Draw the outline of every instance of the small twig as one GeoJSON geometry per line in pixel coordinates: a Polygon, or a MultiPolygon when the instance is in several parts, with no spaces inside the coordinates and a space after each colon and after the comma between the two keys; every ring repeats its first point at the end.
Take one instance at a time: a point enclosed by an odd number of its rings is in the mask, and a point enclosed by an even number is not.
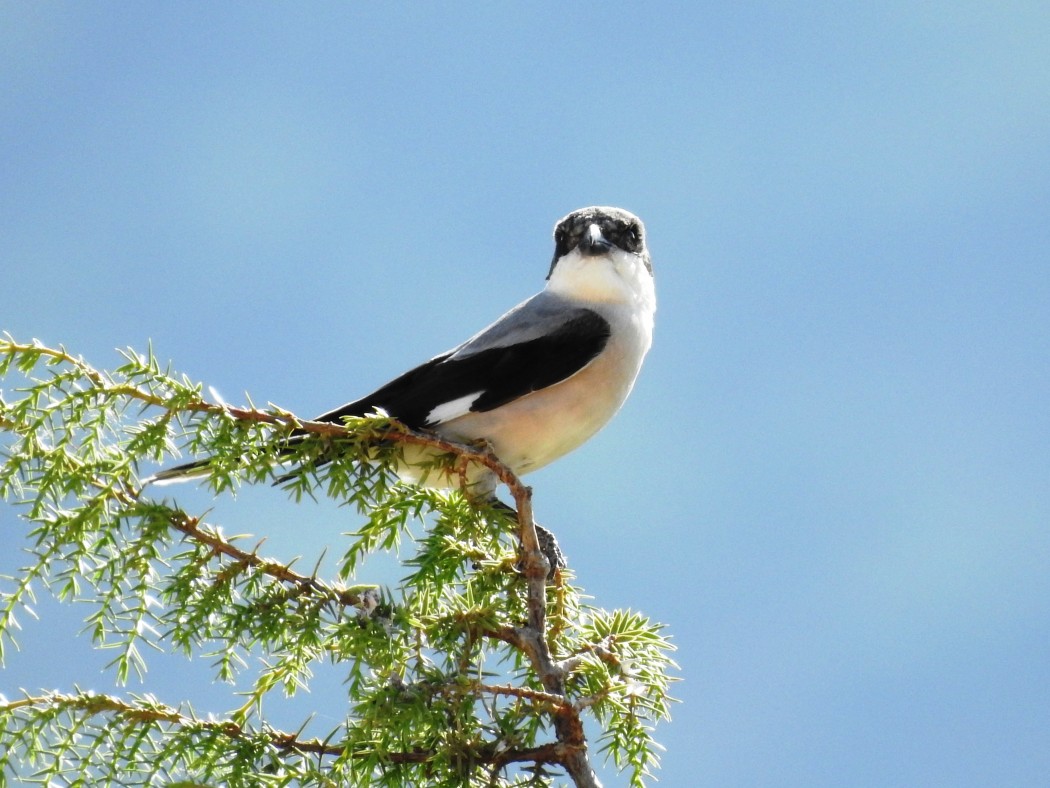
{"type": "Polygon", "coordinates": [[[513,696],[524,700],[528,700],[547,705],[555,709],[561,710],[571,707],[564,696],[533,690],[526,687],[519,687],[512,685],[490,685],[475,681],[472,686],[479,691],[495,695],[513,696]]]}
{"type": "Polygon", "coordinates": [[[343,751],[342,747],[325,743],[317,739],[301,740],[296,735],[279,732],[265,732],[251,733],[232,720],[220,721],[204,720],[182,713],[178,709],[161,704],[136,705],[112,696],[92,693],[71,695],[54,692],[39,696],[30,696],[0,704],[0,712],[11,712],[26,708],[48,707],[81,710],[90,715],[111,714],[138,722],[161,722],[176,725],[182,728],[192,728],[218,732],[232,739],[241,739],[250,735],[267,737],[276,748],[282,751],[308,752],[325,755],[340,755],[343,751]]]}
{"type": "Polygon", "coordinates": [[[605,663],[613,667],[621,667],[621,661],[611,647],[615,639],[611,634],[600,643],[591,644],[572,656],[560,662],[559,666],[564,673],[569,674],[575,671],[583,661],[583,656],[591,652],[600,658],[605,663]]]}
{"type": "Polygon", "coordinates": [[[181,512],[173,511],[169,520],[171,527],[196,541],[206,545],[216,553],[233,559],[236,563],[253,568],[281,582],[295,585],[305,592],[311,593],[324,597],[328,597],[344,606],[355,607],[361,603],[361,596],[347,591],[333,588],[313,577],[301,575],[282,563],[262,559],[256,553],[242,550],[224,539],[213,531],[203,529],[198,519],[181,512]]]}

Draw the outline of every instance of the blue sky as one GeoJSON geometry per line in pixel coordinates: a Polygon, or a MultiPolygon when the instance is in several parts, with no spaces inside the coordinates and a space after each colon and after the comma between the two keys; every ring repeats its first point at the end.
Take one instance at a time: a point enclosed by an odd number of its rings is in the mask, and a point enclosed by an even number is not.
{"type": "MultiPolygon", "coordinates": [[[[674,723],[662,727],[664,785],[775,786],[1037,785],[1050,770],[1050,259],[1050,10],[1044,3],[685,4],[575,6],[538,2],[525,5],[223,4],[6,3],[0,9],[0,329],[70,347],[101,368],[118,365],[115,347],[146,348],[239,403],[243,392],[309,416],[371,389],[408,366],[455,344],[542,285],[555,219],[584,204],[621,204],[647,221],[659,296],[656,342],[630,401],[609,428],[573,455],[530,477],[540,520],[557,532],[581,583],[601,606],[638,608],[669,626],[683,671],[674,723]]],[[[0,693],[19,687],[109,687],[101,656],[74,638],[84,611],[47,605],[0,676],[0,693]]],[[[216,501],[188,490],[229,531],[267,535],[271,554],[316,556],[349,526],[341,509],[293,507],[267,488],[216,501]]],[[[191,692],[204,712],[236,706],[204,661],[157,660],[143,688],[172,703],[191,692]]],[[[0,510],[0,569],[17,565],[23,525],[0,510]]],[[[315,692],[283,711],[291,721],[315,708],[339,718],[338,693],[315,692]]]]}

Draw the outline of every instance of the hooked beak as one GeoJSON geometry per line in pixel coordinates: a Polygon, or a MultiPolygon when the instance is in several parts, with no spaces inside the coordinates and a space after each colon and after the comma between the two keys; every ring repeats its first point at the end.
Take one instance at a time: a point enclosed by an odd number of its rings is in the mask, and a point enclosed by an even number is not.
{"type": "Polygon", "coordinates": [[[598,224],[594,223],[589,225],[578,246],[581,254],[585,256],[598,256],[608,253],[612,248],[612,244],[605,239],[598,224]]]}

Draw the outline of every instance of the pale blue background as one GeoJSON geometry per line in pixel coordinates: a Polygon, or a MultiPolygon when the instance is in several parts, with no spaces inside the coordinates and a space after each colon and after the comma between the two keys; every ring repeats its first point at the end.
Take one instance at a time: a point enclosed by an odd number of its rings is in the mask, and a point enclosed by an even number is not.
{"type": "MultiPolygon", "coordinates": [[[[647,221],[660,298],[655,345],[630,402],[610,427],[582,450],[532,477],[540,519],[558,533],[582,584],[600,605],[637,608],[668,624],[682,669],[674,722],[657,731],[667,750],[661,784],[673,786],[1046,785],[1050,761],[1050,13],[1047,3],[493,4],[93,4],[8,2],[0,6],[0,329],[68,346],[102,368],[118,364],[114,347],[154,345],[157,355],[239,403],[243,393],[310,415],[354,396],[460,340],[541,286],[551,254],[550,227],[568,210],[594,203],[623,205],[647,221]]],[[[72,639],[84,610],[45,605],[0,677],[0,687],[108,688],[107,659],[72,639]]],[[[325,545],[337,552],[350,515],[330,507],[298,509],[267,488],[217,502],[212,517],[230,531],[268,535],[270,553],[313,561],[325,545]]],[[[169,703],[191,694],[202,712],[236,706],[225,688],[207,689],[208,659],[155,661],[144,688],[169,703]]],[[[320,672],[319,691],[274,714],[292,727],[315,706],[333,724],[342,714],[338,671],[320,672]]],[[[11,568],[23,526],[3,510],[0,565],[11,568]]]]}

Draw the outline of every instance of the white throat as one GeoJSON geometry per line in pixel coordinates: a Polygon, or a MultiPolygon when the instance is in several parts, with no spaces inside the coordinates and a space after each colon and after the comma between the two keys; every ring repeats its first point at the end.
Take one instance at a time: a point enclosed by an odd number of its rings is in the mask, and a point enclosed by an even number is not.
{"type": "Polygon", "coordinates": [[[598,256],[584,256],[576,249],[561,258],[554,267],[548,280],[547,289],[559,295],[576,301],[627,304],[650,313],[655,311],[655,291],[653,279],[640,256],[619,250],[598,256]]]}

